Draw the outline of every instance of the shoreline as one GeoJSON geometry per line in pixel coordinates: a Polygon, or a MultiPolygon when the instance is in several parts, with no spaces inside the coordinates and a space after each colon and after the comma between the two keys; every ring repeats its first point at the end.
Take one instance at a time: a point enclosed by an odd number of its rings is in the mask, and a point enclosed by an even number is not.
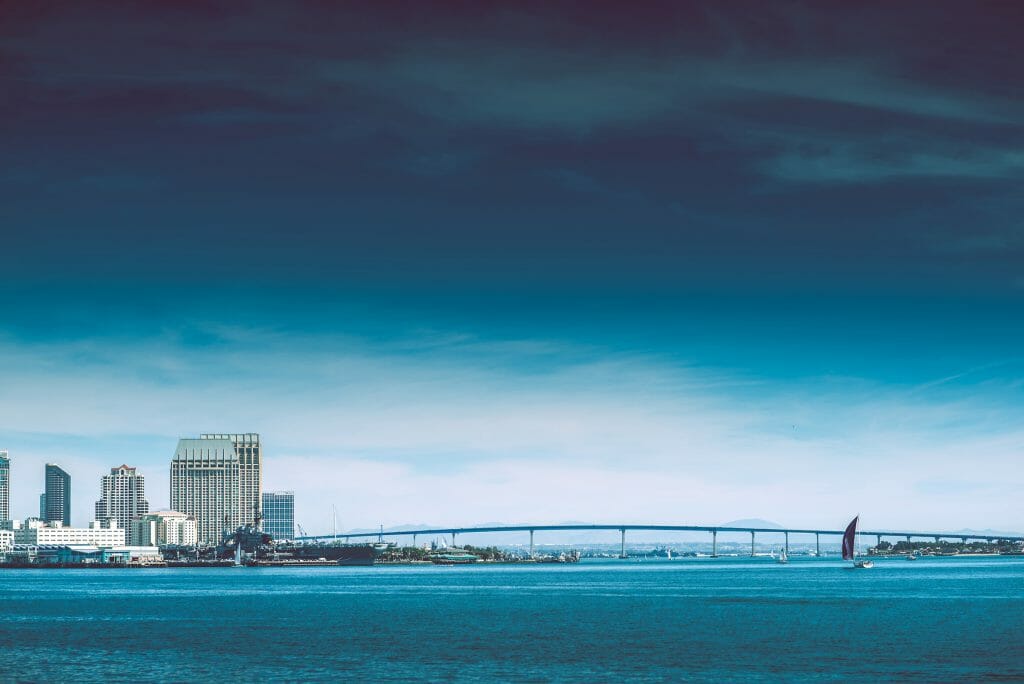
{"type": "MultiPolygon", "coordinates": [[[[680,557],[672,559],[636,557],[617,559],[599,557],[595,558],[585,558],[575,562],[564,562],[526,559],[506,560],[493,560],[459,563],[441,563],[425,560],[390,561],[369,563],[341,563],[315,560],[305,561],[261,561],[236,565],[232,560],[147,563],[140,564],[104,563],[28,564],[0,563],[0,570],[61,570],[65,569],[84,570],[130,569],[135,570],[158,569],[214,569],[237,568],[359,567],[366,568],[373,567],[424,566],[450,567],[454,565],[467,566],[547,566],[577,565],[581,562],[596,561],[613,565],[619,560],[633,567],[637,562],[674,563],[700,562],[706,564],[710,557],[680,557]]],[[[918,556],[918,560],[927,560],[961,558],[1005,558],[1024,557],[1024,553],[964,553],[958,554],[918,556]]],[[[842,561],[838,556],[820,556],[797,561],[795,556],[790,559],[800,564],[818,561],[842,561]]],[[[872,555],[871,560],[906,560],[906,555],[872,555]]],[[[751,557],[722,556],[732,562],[751,561],[751,557]]],[[[757,555],[757,559],[768,558],[757,555]]]]}

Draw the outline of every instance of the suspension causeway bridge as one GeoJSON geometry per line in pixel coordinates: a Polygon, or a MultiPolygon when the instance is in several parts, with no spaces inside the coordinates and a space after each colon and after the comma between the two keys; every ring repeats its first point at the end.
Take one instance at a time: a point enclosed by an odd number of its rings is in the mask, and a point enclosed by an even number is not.
{"type": "MultiPolygon", "coordinates": [[[[815,537],[815,552],[820,556],[820,537],[842,537],[844,529],[813,529],[785,528],[642,524],[561,524],[557,525],[523,525],[432,528],[304,536],[298,537],[296,541],[351,541],[377,538],[382,541],[384,537],[411,537],[414,546],[418,537],[450,537],[454,546],[458,535],[485,533],[499,533],[524,532],[529,534],[530,556],[534,554],[534,535],[538,532],[573,531],[618,531],[620,535],[620,555],[625,555],[626,535],[628,531],[699,532],[711,534],[712,555],[717,556],[718,535],[724,533],[750,534],[751,556],[755,554],[756,535],[783,535],[787,555],[789,551],[790,535],[811,536],[815,537]]],[[[1013,536],[956,532],[902,531],[896,530],[865,530],[858,533],[864,537],[875,537],[878,544],[885,538],[910,541],[914,539],[932,539],[937,543],[942,539],[957,540],[966,543],[970,540],[992,542],[998,540],[1017,542],[1024,541],[1024,536],[1013,536]]]]}

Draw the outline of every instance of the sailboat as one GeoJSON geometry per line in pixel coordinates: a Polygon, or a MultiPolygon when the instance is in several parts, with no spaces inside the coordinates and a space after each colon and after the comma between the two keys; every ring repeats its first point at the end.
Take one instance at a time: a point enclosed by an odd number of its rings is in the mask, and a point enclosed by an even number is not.
{"type": "Polygon", "coordinates": [[[857,527],[859,519],[859,514],[848,525],[844,533],[842,543],[842,556],[843,560],[852,560],[854,568],[868,569],[873,567],[873,562],[870,560],[856,560],[856,537],[857,527]]]}
{"type": "Polygon", "coordinates": [[[782,549],[779,556],[775,561],[780,564],[784,564],[788,563],[788,557],[785,549],[782,549]]]}

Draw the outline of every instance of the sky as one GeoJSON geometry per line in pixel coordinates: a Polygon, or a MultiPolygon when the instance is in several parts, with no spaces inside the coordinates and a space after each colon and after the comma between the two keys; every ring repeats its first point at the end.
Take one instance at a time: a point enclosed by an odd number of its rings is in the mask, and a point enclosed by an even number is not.
{"type": "Polygon", "coordinates": [[[141,468],[152,508],[166,507],[169,463],[178,438],[206,432],[259,432],[265,447],[264,489],[296,491],[296,518],[310,532],[330,532],[333,505],[341,528],[561,521],[702,524],[757,517],[793,526],[841,527],[857,512],[868,527],[1024,530],[1024,353],[1024,55],[1017,35],[1024,8],[1013,3],[652,2],[628,9],[620,3],[88,3],[0,4],[0,446],[12,455],[12,518],[35,514],[46,462],[60,462],[73,476],[73,523],[90,520],[102,473],[124,462],[141,468]]]}

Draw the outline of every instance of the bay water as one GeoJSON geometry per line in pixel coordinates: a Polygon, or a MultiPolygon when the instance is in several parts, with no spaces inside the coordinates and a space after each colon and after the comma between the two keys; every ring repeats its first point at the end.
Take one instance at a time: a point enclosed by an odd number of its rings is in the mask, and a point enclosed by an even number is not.
{"type": "Polygon", "coordinates": [[[0,570],[0,681],[175,681],[217,679],[252,681],[390,680],[395,681],[861,681],[878,680],[957,681],[1024,680],[1024,557],[880,559],[872,570],[853,570],[837,560],[794,558],[785,566],[764,558],[587,561],[564,565],[517,565],[88,570],[0,570]]]}

